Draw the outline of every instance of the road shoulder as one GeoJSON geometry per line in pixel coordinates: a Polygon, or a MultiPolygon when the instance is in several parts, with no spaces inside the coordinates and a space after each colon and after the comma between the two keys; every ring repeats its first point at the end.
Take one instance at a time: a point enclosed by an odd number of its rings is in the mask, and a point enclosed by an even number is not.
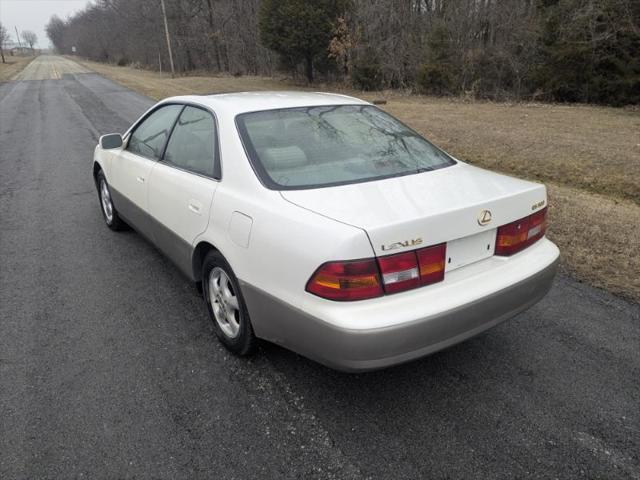
{"type": "Polygon", "coordinates": [[[26,57],[10,56],[5,54],[6,63],[0,63],[0,82],[10,81],[18,74],[26,68],[36,57],[26,57]]]}

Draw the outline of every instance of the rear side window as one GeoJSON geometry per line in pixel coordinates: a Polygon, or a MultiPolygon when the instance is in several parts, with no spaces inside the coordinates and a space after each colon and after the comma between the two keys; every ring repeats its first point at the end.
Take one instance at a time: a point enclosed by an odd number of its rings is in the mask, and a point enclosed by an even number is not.
{"type": "Polygon", "coordinates": [[[216,129],[213,117],[209,112],[199,108],[187,106],[181,114],[171,136],[164,155],[164,161],[186,170],[211,177],[215,176],[215,156],[217,151],[216,140],[216,129]]]}
{"type": "Polygon", "coordinates": [[[134,130],[128,143],[127,150],[133,153],[149,158],[158,159],[161,157],[164,146],[171,130],[179,113],[183,107],[182,105],[167,105],[156,110],[152,113],[134,130]]]}

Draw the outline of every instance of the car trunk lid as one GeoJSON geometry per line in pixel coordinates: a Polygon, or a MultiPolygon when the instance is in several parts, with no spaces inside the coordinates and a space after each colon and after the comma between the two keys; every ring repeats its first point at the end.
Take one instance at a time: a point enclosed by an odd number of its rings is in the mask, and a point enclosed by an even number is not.
{"type": "Polygon", "coordinates": [[[369,182],[315,189],[282,191],[282,196],[294,204],[322,215],[365,230],[378,257],[447,242],[447,270],[451,270],[493,255],[497,227],[519,219],[546,205],[546,188],[542,185],[494,173],[459,162],[453,166],[439,170],[369,182]]]}

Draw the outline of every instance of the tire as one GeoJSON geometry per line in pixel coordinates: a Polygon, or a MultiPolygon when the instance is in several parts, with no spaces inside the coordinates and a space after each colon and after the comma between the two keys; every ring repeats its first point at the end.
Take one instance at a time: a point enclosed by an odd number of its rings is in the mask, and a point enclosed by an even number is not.
{"type": "Polygon", "coordinates": [[[109,187],[103,172],[100,170],[96,177],[96,181],[98,193],[98,197],[103,217],[107,226],[114,231],[119,231],[127,229],[127,225],[120,217],[113,204],[109,187]]]}
{"type": "Polygon", "coordinates": [[[243,356],[253,353],[257,346],[257,339],[254,334],[249,315],[237,278],[225,258],[218,251],[211,251],[205,257],[202,269],[202,285],[203,297],[205,302],[217,336],[220,341],[225,347],[236,355],[243,356]]]}

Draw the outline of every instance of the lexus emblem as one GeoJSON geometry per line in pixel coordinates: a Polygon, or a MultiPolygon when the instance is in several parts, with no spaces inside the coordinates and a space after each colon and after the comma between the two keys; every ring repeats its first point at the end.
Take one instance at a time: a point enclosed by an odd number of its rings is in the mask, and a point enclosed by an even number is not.
{"type": "Polygon", "coordinates": [[[480,226],[484,226],[490,223],[492,219],[492,214],[490,210],[485,209],[480,212],[477,218],[478,223],[480,226]]]}

